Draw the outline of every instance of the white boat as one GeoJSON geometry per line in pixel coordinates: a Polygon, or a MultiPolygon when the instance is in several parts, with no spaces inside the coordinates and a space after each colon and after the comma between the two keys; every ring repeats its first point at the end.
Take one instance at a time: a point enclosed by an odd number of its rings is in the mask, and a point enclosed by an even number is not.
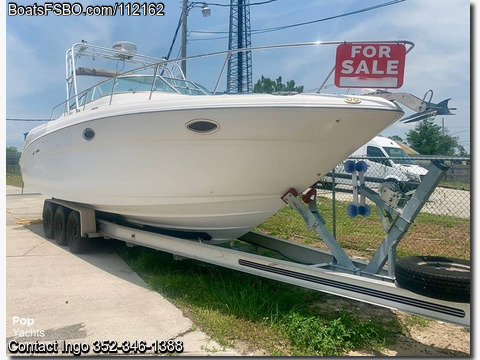
{"type": "MultiPolygon", "coordinates": [[[[216,242],[234,239],[246,233],[280,210],[285,204],[280,197],[291,188],[303,191],[315,183],[356,149],[401,117],[404,113],[396,103],[374,96],[337,95],[314,93],[291,94],[286,96],[263,94],[210,94],[202,87],[183,78],[178,62],[151,58],[136,54],[130,43],[119,43],[113,50],[82,43],[68,49],[66,59],[67,101],[61,104],[62,115],[56,119],[31,130],[26,137],[20,163],[26,188],[54,198],[83,204],[97,211],[120,215],[129,222],[182,232],[186,235],[216,242]],[[140,71],[129,71],[121,75],[103,70],[77,67],[79,57],[101,57],[122,63],[139,62],[143,64],[140,71]],[[83,91],[77,90],[80,74],[103,76],[105,80],[83,91]],[[170,64],[181,74],[176,78],[170,64]]],[[[320,45],[315,43],[298,45],[320,45]]]]}

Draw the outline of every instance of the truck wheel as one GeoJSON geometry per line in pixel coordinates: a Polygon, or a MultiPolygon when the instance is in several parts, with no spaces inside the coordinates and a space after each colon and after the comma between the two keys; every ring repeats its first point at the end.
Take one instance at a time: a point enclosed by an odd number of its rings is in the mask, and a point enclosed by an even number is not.
{"type": "Polygon", "coordinates": [[[395,192],[400,192],[401,190],[400,184],[398,180],[391,178],[390,178],[383,181],[382,184],[392,191],[395,192]]]}
{"type": "Polygon", "coordinates": [[[88,239],[81,236],[80,217],[79,213],[76,211],[71,211],[68,217],[66,231],[66,236],[69,248],[71,252],[77,254],[81,254],[85,252],[87,245],[88,239]]]}
{"type": "Polygon", "coordinates": [[[58,206],[56,210],[55,209],[55,214],[53,220],[53,228],[54,238],[59,245],[66,245],[67,243],[66,235],[66,231],[68,215],[68,210],[62,206],[58,206]]]}
{"type": "Polygon", "coordinates": [[[396,279],[398,286],[404,288],[421,295],[443,300],[461,302],[470,302],[470,261],[468,260],[450,258],[433,256],[416,256],[399,259],[396,263],[395,270],[396,279]]]}
{"type": "Polygon", "coordinates": [[[317,187],[314,187],[318,189],[333,190],[333,184],[330,182],[324,181],[320,181],[316,183],[317,187]]]}
{"type": "Polygon", "coordinates": [[[54,212],[55,214],[56,205],[55,204],[48,201],[45,201],[42,215],[43,221],[43,230],[46,238],[49,239],[53,239],[54,237],[53,222],[54,212]]]}

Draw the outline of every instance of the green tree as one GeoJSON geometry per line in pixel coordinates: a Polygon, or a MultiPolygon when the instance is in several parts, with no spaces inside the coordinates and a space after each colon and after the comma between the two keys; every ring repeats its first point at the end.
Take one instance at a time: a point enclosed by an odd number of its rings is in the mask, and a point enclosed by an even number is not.
{"type": "Polygon", "coordinates": [[[404,141],[404,139],[397,135],[392,135],[394,136],[390,136],[389,138],[395,141],[405,142],[404,141]]]}
{"type": "Polygon", "coordinates": [[[18,151],[16,147],[6,147],[6,164],[9,165],[15,165],[19,163],[19,160],[21,155],[19,151],[18,151]]]}
{"type": "Polygon", "coordinates": [[[418,123],[414,129],[410,130],[407,134],[407,141],[410,146],[422,155],[434,155],[453,156],[457,155],[462,156],[468,156],[468,155],[463,146],[459,145],[458,141],[458,137],[453,137],[449,135],[443,135],[441,126],[434,124],[433,119],[427,119],[418,123]]]}
{"type": "Polygon", "coordinates": [[[253,88],[253,93],[266,93],[270,94],[274,92],[299,92],[297,93],[303,92],[305,86],[295,86],[295,81],[293,80],[287,81],[287,83],[283,84],[281,75],[274,81],[269,78],[266,78],[262,75],[253,88]]]}

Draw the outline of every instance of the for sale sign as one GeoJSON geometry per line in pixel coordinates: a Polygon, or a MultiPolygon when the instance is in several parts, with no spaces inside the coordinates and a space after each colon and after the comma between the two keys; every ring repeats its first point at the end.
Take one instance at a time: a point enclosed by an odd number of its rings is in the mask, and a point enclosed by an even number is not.
{"type": "Polygon", "coordinates": [[[398,88],[402,86],[403,82],[406,52],[406,47],[402,44],[376,44],[372,43],[360,44],[359,43],[353,44],[346,43],[338,46],[336,53],[335,78],[335,84],[337,87],[360,88],[366,87],[381,88],[398,88]]]}

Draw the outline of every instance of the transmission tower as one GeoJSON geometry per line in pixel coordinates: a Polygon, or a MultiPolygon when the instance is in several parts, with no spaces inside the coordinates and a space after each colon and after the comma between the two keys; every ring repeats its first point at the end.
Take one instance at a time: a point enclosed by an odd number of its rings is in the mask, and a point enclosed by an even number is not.
{"type": "MultiPolygon", "coordinates": [[[[230,11],[229,40],[229,50],[246,48],[251,47],[250,7],[249,0],[231,0],[230,11]]],[[[252,91],[252,59],[250,51],[235,52],[231,57],[228,64],[227,81],[227,93],[246,93],[252,91]]]]}

